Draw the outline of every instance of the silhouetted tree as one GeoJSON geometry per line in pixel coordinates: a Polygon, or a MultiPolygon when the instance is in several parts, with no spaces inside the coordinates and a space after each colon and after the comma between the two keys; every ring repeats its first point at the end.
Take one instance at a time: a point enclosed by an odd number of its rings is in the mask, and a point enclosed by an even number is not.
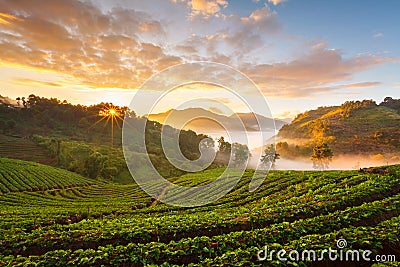
{"type": "Polygon", "coordinates": [[[274,145],[272,144],[271,144],[267,146],[266,147],[264,150],[264,155],[262,155],[261,160],[261,161],[266,167],[270,166],[271,169],[275,169],[276,165],[276,160],[280,158],[280,155],[276,153],[276,149],[274,145]]]}
{"type": "Polygon", "coordinates": [[[384,101],[381,104],[380,102],[380,106],[383,106],[397,110],[400,110],[400,99],[394,99],[391,97],[385,97],[384,101]]]}
{"type": "Polygon", "coordinates": [[[329,168],[329,163],[332,161],[333,153],[331,149],[328,145],[327,143],[323,143],[319,145],[316,145],[313,149],[313,153],[311,156],[311,158],[313,162],[313,167],[316,169],[321,170],[325,170],[329,168]]]}
{"type": "Polygon", "coordinates": [[[224,139],[225,138],[221,136],[218,140],[219,146],[218,145],[219,152],[223,154],[227,154],[231,153],[231,145],[230,143],[225,141],[224,139]]]}
{"type": "Polygon", "coordinates": [[[232,145],[233,157],[233,164],[235,167],[244,168],[248,160],[251,155],[248,147],[247,146],[247,145],[237,143],[233,143],[232,145]]]}

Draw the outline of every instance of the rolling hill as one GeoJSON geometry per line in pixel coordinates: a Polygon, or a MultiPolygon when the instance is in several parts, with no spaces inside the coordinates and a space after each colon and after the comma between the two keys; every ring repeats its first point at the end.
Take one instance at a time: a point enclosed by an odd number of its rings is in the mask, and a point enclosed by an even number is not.
{"type": "Polygon", "coordinates": [[[32,162],[6,158],[0,158],[0,193],[19,192],[31,191],[29,192],[49,190],[62,189],[74,187],[87,186],[95,183],[95,181],[65,170],[52,167],[32,162]]]}
{"type": "Polygon", "coordinates": [[[299,152],[302,148],[311,147],[318,142],[327,142],[336,154],[374,154],[378,153],[387,154],[400,154],[400,101],[387,97],[384,102],[377,104],[373,100],[356,101],[350,101],[345,103],[340,106],[322,107],[299,114],[291,123],[282,127],[278,134],[278,140],[285,142],[292,146],[296,145],[299,152]]]}
{"type": "MultiPolygon", "coordinates": [[[[350,171],[271,171],[257,191],[249,195],[248,186],[255,172],[248,169],[233,190],[217,201],[206,206],[193,208],[184,208],[167,205],[149,198],[137,184],[121,185],[90,180],[66,171],[34,163],[2,158],[0,162],[0,183],[11,182],[23,190],[0,193],[0,266],[235,266],[308,266],[310,262],[305,260],[278,262],[275,254],[273,261],[260,261],[257,257],[257,252],[267,246],[276,250],[313,249],[317,251],[336,247],[337,239],[346,239],[348,249],[357,251],[372,250],[371,259],[377,254],[399,256],[400,241],[398,231],[400,220],[400,166],[383,167],[385,172],[377,173],[350,171]],[[41,190],[25,190],[34,185],[41,190]],[[8,180],[10,174],[14,179],[8,180]]],[[[175,179],[174,183],[192,187],[211,182],[225,170],[221,168],[186,175],[175,179]]],[[[331,266],[326,258],[312,266],[331,266]]],[[[345,266],[360,266],[366,262],[350,262],[345,266]]]]}
{"type": "Polygon", "coordinates": [[[18,136],[12,136],[8,135],[0,134],[0,157],[5,157],[18,159],[32,161],[47,165],[55,166],[57,162],[55,158],[50,156],[49,151],[44,148],[40,146],[36,143],[29,139],[18,136]]]}

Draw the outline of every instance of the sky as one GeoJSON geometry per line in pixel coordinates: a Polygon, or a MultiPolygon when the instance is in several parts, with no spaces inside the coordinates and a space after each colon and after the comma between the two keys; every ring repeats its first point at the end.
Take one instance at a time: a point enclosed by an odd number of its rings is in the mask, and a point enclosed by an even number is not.
{"type": "MultiPolygon", "coordinates": [[[[292,117],[298,113],[321,106],[338,105],[349,100],[373,99],[380,103],[386,96],[400,98],[400,15],[400,1],[381,1],[259,0],[90,0],[0,0],[0,95],[15,98],[33,94],[45,97],[55,97],[72,103],[89,105],[101,102],[112,102],[118,105],[128,105],[142,84],[161,71],[176,65],[201,61],[225,64],[243,74],[254,82],[268,102],[273,116],[281,118],[292,117]]],[[[213,99],[227,104],[236,112],[244,112],[244,106],[228,95],[218,92],[213,99]]],[[[153,112],[162,112],[180,105],[178,102],[170,100],[153,112]]],[[[181,99],[200,97],[182,88],[181,99]]],[[[199,91],[214,90],[212,86],[198,84],[199,91]]],[[[190,73],[183,74],[190,77],[190,73]]]]}

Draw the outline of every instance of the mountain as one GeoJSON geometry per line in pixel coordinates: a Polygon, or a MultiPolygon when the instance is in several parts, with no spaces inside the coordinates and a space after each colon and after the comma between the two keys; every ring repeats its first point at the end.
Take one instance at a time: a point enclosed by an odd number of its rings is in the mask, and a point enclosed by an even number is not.
{"type": "Polygon", "coordinates": [[[263,126],[262,128],[266,131],[273,129],[273,125],[274,120],[276,129],[279,129],[288,122],[282,120],[269,118],[253,113],[237,113],[230,116],[221,115],[201,108],[186,108],[188,109],[178,110],[172,109],[164,113],[152,114],[147,115],[148,119],[172,126],[172,127],[180,129],[184,125],[183,129],[190,129],[197,132],[205,132],[203,133],[218,131],[222,131],[223,127],[218,122],[222,123],[233,130],[238,130],[242,129],[242,122],[247,131],[260,131],[259,125],[263,126]],[[197,117],[199,118],[190,120],[197,117]],[[185,123],[189,121],[186,125],[185,123]]]}
{"type": "Polygon", "coordinates": [[[400,99],[395,99],[388,97],[378,105],[373,100],[355,101],[350,101],[346,102],[340,106],[322,107],[299,114],[291,123],[283,126],[278,133],[278,140],[288,144],[278,144],[278,149],[284,147],[286,149],[295,147],[299,154],[307,154],[315,143],[323,141],[328,143],[336,154],[371,154],[381,153],[398,155],[400,150],[400,99]]]}

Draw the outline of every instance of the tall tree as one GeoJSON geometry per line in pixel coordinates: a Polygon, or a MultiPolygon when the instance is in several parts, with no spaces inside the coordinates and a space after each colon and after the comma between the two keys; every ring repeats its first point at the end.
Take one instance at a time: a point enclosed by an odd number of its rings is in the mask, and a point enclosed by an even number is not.
{"type": "Polygon", "coordinates": [[[311,159],[313,162],[313,167],[316,169],[321,170],[325,170],[329,168],[329,163],[332,161],[333,153],[331,149],[327,143],[323,143],[319,145],[316,145],[313,149],[313,154],[311,155],[311,159]]]}
{"type": "Polygon", "coordinates": [[[233,155],[233,165],[236,167],[242,168],[246,165],[248,160],[251,155],[248,147],[247,146],[247,145],[237,143],[233,143],[232,147],[233,155]]]}
{"type": "Polygon", "coordinates": [[[220,153],[225,154],[229,154],[231,151],[231,145],[230,143],[225,141],[224,139],[225,138],[221,136],[218,140],[219,146],[218,145],[219,151],[220,153]]]}
{"type": "Polygon", "coordinates": [[[275,169],[276,165],[276,160],[280,158],[280,155],[276,153],[276,149],[274,145],[272,144],[269,145],[268,144],[264,150],[264,155],[262,155],[261,160],[261,161],[264,165],[268,167],[270,166],[271,169],[275,169]]]}

